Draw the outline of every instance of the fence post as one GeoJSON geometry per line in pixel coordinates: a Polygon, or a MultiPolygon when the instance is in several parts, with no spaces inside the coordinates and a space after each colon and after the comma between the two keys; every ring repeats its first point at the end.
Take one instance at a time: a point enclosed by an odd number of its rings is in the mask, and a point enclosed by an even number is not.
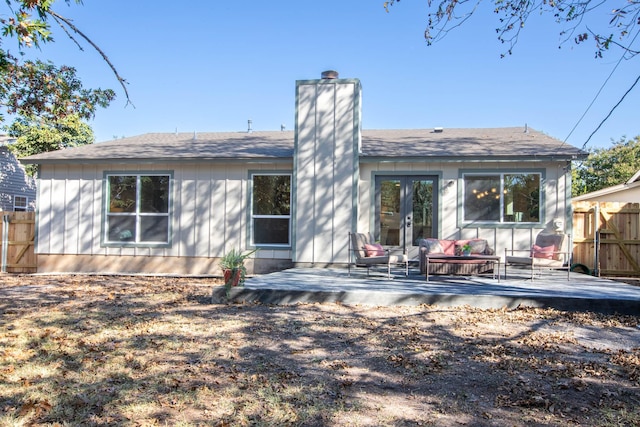
{"type": "Polygon", "coordinates": [[[7,255],[8,249],[9,227],[9,221],[10,217],[7,213],[3,215],[2,244],[2,259],[1,272],[6,274],[7,270],[7,255]]]}

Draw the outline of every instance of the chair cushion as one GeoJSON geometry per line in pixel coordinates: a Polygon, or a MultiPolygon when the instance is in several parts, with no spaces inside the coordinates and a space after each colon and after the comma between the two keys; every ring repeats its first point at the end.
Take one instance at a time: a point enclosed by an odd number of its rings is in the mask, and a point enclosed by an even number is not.
{"type": "Polygon", "coordinates": [[[375,244],[365,244],[364,247],[366,254],[367,257],[374,257],[383,256],[385,255],[385,251],[381,244],[377,244],[373,243],[375,244]]]}
{"type": "Polygon", "coordinates": [[[370,244],[374,243],[370,233],[352,233],[351,236],[352,240],[351,244],[357,258],[359,259],[367,257],[365,248],[365,244],[370,244]]]}
{"type": "Polygon", "coordinates": [[[535,258],[553,259],[554,257],[554,253],[556,249],[553,245],[549,246],[542,247],[535,244],[532,248],[531,252],[531,256],[535,258]]]}
{"type": "Polygon", "coordinates": [[[564,234],[553,234],[543,231],[537,235],[535,243],[536,246],[543,247],[553,246],[556,253],[552,255],[552,258],[556,260],[561,260],[563,255],[557,252],[563,251],[567,252],[563,247],[565,236],[564,234]]]}

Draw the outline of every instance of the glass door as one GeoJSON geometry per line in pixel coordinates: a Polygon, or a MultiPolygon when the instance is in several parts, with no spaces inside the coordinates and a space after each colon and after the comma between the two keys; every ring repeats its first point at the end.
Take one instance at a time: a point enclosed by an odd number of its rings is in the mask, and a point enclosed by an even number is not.
{"type": "Polygon", "coordinates": [[[376,225],[375,234],[383,246],[401,250],[407,253],[410,259],[417,257],[418,243],[421,238],[433,237],[437,235],[437,191],[437,177],[423,176],[377,176],[376,181],[376,225]]]}

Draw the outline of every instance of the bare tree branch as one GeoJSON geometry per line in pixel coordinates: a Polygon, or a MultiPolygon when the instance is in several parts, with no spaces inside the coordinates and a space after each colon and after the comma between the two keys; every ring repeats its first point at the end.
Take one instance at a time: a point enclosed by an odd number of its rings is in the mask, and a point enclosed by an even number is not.
{"type": "Polygon", "coordinates": [[[47,13],[52,16],[57,23],[78,46],[81,50],[82,47],[67,29],[67,27],[84,39],[88,43],[101,55],[104,61],[108,64],[122,88],[125,94],[127,101],[127,105],[132,105],[135,109],[135,107],[131,101],[126,85],[127,83],[125,79],[120,76],[117,70],[110,60],[100,47],[95,44],[91,39],[80,30],[68,19],[49,9],[47,13]]]}

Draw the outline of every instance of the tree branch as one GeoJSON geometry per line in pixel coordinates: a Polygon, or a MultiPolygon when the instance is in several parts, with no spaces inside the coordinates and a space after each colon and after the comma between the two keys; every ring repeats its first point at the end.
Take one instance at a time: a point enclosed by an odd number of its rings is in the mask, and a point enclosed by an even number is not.
{"type": "Polygon", "coordinates": [[[126,85],[127,83],[125,79],[121,77],[115,67],[104,52],[87,36],[81,31],[69,20],[49,9],[47,13],[52,16],[57,23],[78,46],[82,51],[82,48],[72,35],[67,31],[67,27],[80,36],[96,50],[102,57],[104,61],[108,64],[122,88],[125,94],[127,101],[127,105],[131,105],[135,108],[134,104],[131,101],[126,85]]]}

